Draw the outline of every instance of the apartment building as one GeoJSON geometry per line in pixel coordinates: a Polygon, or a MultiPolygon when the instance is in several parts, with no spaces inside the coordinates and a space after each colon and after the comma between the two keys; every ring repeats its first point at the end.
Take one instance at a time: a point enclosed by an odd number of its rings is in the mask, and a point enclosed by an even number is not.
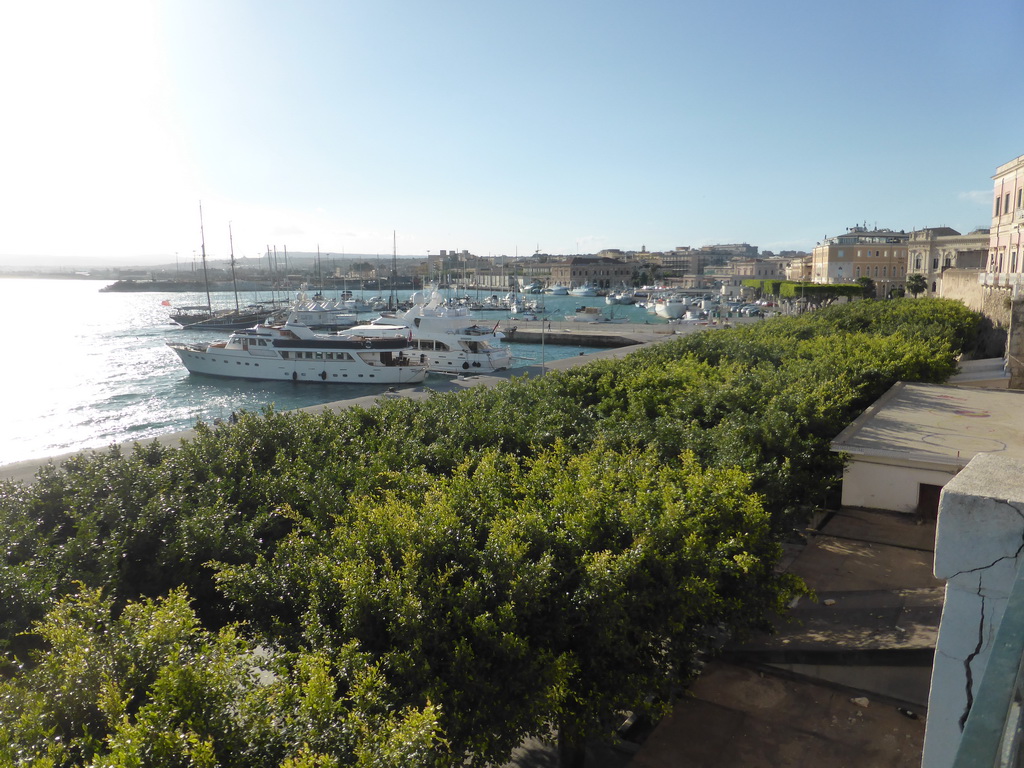
{"type": "Polygon", "coordinates": [[[877,298],[883,298],[904,287],[907,272],[909,235],[905,232],[885,229],[868,229],[863,226],[854,226],[841,235],[825,239],[812,250],[811,281],[817,283],[856,283],[860,277],[871,278],[874,282],[877,298]]]}
{"type": "Polygon", "coordinates": [[[1024,248],[1021,241],[1021,230],[1024,225],[1024,154],[998,168],[994,177],[994,195],[992,226],[990,230],[987,272],[1007,275],[1007,280],[1019,284],[1024,273],[1024,248]]]}

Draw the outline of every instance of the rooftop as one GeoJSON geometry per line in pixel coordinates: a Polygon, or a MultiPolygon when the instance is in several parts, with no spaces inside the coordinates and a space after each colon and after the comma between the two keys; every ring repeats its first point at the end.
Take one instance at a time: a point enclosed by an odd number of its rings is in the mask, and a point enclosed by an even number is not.
{"type": "Polygon", "coordinates": [[[977,453],[997,453],[1024,460],[1024,392],[899,382],[841,433],[831,444],[834,450],[865,457],[872,456],[913,461],[946,467],[964,467],[977,453]]]}

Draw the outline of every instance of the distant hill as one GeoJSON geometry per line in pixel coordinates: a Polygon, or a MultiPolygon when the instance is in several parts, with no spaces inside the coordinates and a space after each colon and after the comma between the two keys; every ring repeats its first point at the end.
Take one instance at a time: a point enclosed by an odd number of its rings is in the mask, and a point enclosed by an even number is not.
{"type": "MultiPolygon", "coordinates": [[[[73,270],[115,268],[163,269],[170,270],[190,268],[192,259],[180,258],[176,264],[173,257],[169,258],[165,255],[143,255],[131,257],[113,257],[56,256],[0,254],[0,269],[62,269],[73,270]]],[[[340,265],[363,261],[375,264],[379,261],[384,268],[393,257],[374,254],[346,254],[342,257],[332,253],[329,257],[321,255],[321,265],[325,270],[331,265],[340,265]]],[[[317,253],[289,252],[286,259],[290,268],[308,268],[315,263],[317,253]]],[[[254,266],[258,263],[266,264],[266,256],[259,258],[236,257],[236,266],[254,266]]],[[[227,267],[230,263],[228,259],[218,257],[207,259],[208,267],[227,267]]],[[[421,255],[417,256],[397,255],[398,260],[425,261],[426,257],[421,255]]],[[[283,268],[285,261],[283,252],[278,252],[278,268],[283,268]]]]}

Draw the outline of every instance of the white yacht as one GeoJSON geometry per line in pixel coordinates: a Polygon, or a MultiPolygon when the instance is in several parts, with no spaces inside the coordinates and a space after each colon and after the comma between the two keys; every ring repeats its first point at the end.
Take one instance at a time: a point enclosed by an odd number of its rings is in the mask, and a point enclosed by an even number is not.
{"type": "Polygon", "coordinates": [[[498,323],[481,325],[466,306],[447,306],[439,292],[435,291],[428,296],[420,291],[411,296],[412,306],[404,312],[383,314],[368,324],[360,325],[340,333],[344,337],[360,334],[377,335],[387,334],[409,340],[410,355],[433,371],[448,373],[471,374],[489,373],[511,367],[511,350],[499,342],[505,335],[497,330],[498,323]]]}
{"type": "Polygon", "coordinates": [[[185,367],[192,373],[251,380],[342,383],[410,384],[423,382],[428,368],[409,348],[408,339],[398,336],[359,334],[326,336],[314,333],[308,326],[290,318],[284,325],[261,325],[233,332],[226,340],[210,343],[189,344],[169,342],[168,346],[177,353],[185,367]]]}
{"type": "Polygon", "coordinates": [[[577,297],[593,297],[597,296],[597,289],[588,282],[570,289],[568,294],[577,297]]]}
{"type": "Polygon", "coordinates": [[[352,327],[358,323],[357,316],[344,299],[327,299],[319,293],[309,296],[305,286],[301,287],[284,316],[292,322],[303,324],[313,330],[334,331],[352,327]]]}
{"type": "Polygon", "coordinates": [[[655,313],[660,317],[671,320],[677,319],[685,315],[690,306],[688,301],[684,298],[680,296],[668,296],[659,298],[655,301],[655,313]]]}

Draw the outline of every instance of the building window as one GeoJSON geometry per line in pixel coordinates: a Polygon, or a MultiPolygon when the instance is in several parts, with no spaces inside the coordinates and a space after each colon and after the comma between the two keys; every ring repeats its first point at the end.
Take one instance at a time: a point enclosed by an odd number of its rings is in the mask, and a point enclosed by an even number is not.
{"type": "Polygon", "coordinates": [[[861,277],[861,268],[858,264],[856,267],[855,273],[856,271],[856,277],[859,278],[861,277]]]}
{"type": "Polygon", "coordinates": [[[920,255],[915,257],[915,262],[914,267],[916,270],[920,270],[921,266],[921,259],[920,255]]]}
{"type": "Polygon", "coordinates": [[[934,270],[938,269],[939,259],[936,257],[932,259],[932,270],[934,270]]]}
{"type": "Polygon", "coordinates": [[[878,278],[877,277],[879,276],[879,269],[877,265],[874,268],[874,277],[878,278]]]}
{"type": "Polygon", "coordinates": [[[998,217],[1000,215],[1001,197],[997,196],[995,202],[995,209],[994,216],[998,217]]]}

